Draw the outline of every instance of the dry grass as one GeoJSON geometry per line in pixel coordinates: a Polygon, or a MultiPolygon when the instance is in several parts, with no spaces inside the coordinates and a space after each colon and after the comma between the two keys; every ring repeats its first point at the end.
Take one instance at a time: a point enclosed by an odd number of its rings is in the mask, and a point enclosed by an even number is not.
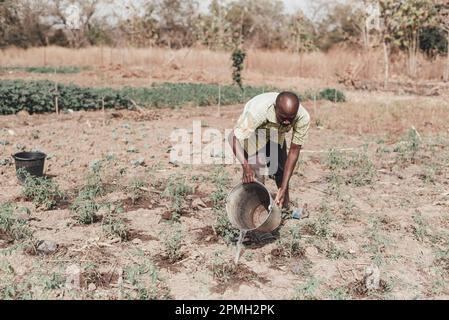
{"type": "MultiPolygon", "coordinates": [[[[79,66],[98,66],[119,65],[129,68],[142,68],[149,71],[161,68],[206,70],[220,79],[220,75],[228,74],[231,66],[229,53],[197,48],[187,48],[179,50],[172,50],[160,48],[110,48],[90,47],[77,50],[58,47],[24,49],[10,48],[0,51],[0,66],[41,66],[45,65],[58,66],[74,65],[79,66]]],[[[337,48],[326,53],[320,52],[314,52],[300,55],[286,52],[274,51],[248,50],[248,57],[246,63],[246,71],[248,75],[294,77],[324,79],[336,79],[336,72],[341,74],[350,71],[362,80],[382,80],[383,74],[383,57],[380,49],[375,49],[369,52],[356,51],[348,49],[337,48]]],[[[442,57],[430,62],[421,55],[418,60],[418,78],[425,80],[441,80],[446,60],[442,57]]],[[[402,78],[406,76],[406,56],[398,55],[392,58],[392,78],[402,78]]]]}

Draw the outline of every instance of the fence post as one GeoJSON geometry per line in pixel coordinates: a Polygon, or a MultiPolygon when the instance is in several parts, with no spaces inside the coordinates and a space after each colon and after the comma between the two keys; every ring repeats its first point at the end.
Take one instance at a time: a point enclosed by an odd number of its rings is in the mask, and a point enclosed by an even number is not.
{"type": "Polygon", "coordinates": [[[219,82],[218,87],[218,115],[220,118],[221,114],[221,85],[219,82]]]}
{"type": "Polygon", "coordinates": [[[59,115],[59,108],[58,93],[59,95],[58,91],[58,87],[56,81],[55,83],[55,106],[56,114],[59,115]]]}

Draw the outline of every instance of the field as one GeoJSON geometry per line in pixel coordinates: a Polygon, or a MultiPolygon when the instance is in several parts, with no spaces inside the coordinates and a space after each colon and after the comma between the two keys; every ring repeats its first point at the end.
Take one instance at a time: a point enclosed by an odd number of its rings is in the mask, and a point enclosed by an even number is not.
{"type": "MultiPolygon", "coordinates": [[[[276,239],[245,245],[239,265],[234,266],[235,245],[231,240],[236,234],[225,218],[224,201],[226,195],[241,179],[241,167],[233,165],[186,165],[170,162],[171,131],[181,128],[192,130],[193,121],[201,121],[202,129],[217,128],[222,132],[234,126],[244,104],[199,106],[191,103],[173,108],[151,108],[135,110],[66,111],[59,115],[19,113],[0,117],[0,299],[7,299],[284,299],[449,299],[449,132],[447,122],[449,111],[447,96],[421,96],[383,92],[356,91],[339,86],[336,79],[303,78],[293,74],[283,76],[261,66],[245,74],[246,84],[263,88],[275,87],[307,92],[334,86],[345,92],[347,102],[321,100],[304,102],[312,117],[311,131],[291,184],[292,199],[296,205],[307,208],[309,216],[297,221],[286,214],[276,239]],[[20,150],[41,150],[47,154],[46,179],[19,184],[10,155],[20,150]],[[380,276],[380,287],[367,289],[366,282],[380,276]],[[366,269],[375,269],[370,276],[366,269]]],[[[199,63],[189,66],[173,56],[158,52],[161,61],[150,70],[125,63],[99,65],[79,62],[80,72],[38,73],[21,68],[0,71],[0,80],[47,80],[83,86],[116,88],[149,86],[153,83],[172,82],[211,83],[229,85],[230,74],[199,63]]],[[[25,58],[7,67],[27,66],[25,58]]],[[[275,185],[271,180],[267,186],[275,193],[275,185]]]]}

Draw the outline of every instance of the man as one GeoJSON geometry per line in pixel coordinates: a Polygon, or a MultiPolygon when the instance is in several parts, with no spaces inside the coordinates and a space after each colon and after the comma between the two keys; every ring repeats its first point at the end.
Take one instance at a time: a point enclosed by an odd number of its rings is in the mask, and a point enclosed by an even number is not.
{"type": "Polygon", "coordinates": [[[255,97],[248,102],[233,131],[229,138],[229,142],[235,155],[242,165],[243,171],[243,183],[252,183],[256,179],[263,183],[267,175],[276,181],[278,191],[275,202],[279,207],[288,208],[290,200],[289,191],[289,183],[300,154],[303,145],[306,139],[310,123],[310,117],[307,111],[301,104],[297,95],[291,92],[272,92],[262,94],[255,97]],[[293,129],[293,135],[288,155],[285,134],[293,129]]]}

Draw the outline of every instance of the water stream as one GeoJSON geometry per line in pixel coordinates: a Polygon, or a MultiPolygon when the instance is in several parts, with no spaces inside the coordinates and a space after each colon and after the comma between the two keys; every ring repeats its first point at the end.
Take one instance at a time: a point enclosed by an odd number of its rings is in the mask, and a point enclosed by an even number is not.
{"type": "Polygon", "coordinates": [[[241,250],[243,246],[243,242],[247,231],[240,231],[240,235],[236,245],[236,252],[235,261],[235,265],[239,265],[238,264],[240,257],[241,250]]]}

